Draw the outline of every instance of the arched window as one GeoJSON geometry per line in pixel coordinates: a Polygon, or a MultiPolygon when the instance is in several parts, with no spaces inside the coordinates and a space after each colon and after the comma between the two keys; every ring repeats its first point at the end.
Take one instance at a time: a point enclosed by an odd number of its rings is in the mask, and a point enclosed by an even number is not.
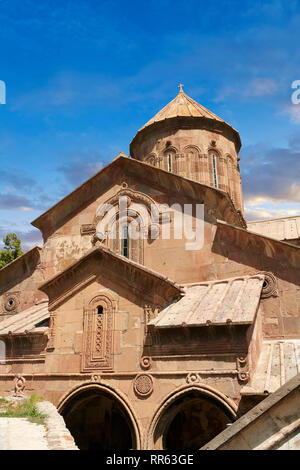
{"type": "Polygon", "coordinates": [[[172,158],[171,154],[168,154],[168,158],[167,156],[168,160],[167,159],[168,166],[168,171],[171,172],[172,170],[172,158]]]}
{"type": "Polygon", "coordinates": [[[103,306],[99,306],[98,305],[97,310],[98,315],[102,315],[103,313],[103,306]]]}
{"type": "Polygon", "coordinates": [[[153,155],[149,155],[145,160],[145,162],[153,166],[157,165],[156,164],[156,159],[155,155],[151,154],[153,155]]]}
{"type": "Polygon", "coordinates": [[[103,369],[109,371],[112,367],[113,362],[111,345],[112,343],[113,319],[115,308],[115,302],[107,293],[97,295],[86,305],[84,315],[84,341],[82,357],[82,371],[99,370],[103,369]]]}
{"type": "Polygon", "coordinates": [[[164,150],[163,157],[163,164],[162,166],[166,171],[176,173],[176,159],[177,149],[174,147],[169,147],[164,150]]]}
{"type": "Polygon", "coordinates": [[[217,174],[216,162],[216,158],[215,154],[212,154],[212,158],[213,172],[213,177],[214,187],[216,188],[218,187],[217,174]]]}
{"type": "Polygon", "coordinates": [[[138,214],[131,211],[131,215],[128,215],[120,219],[118,214],[110,226],[110,235],[108,237],[108,246],[113,251],[125,257],[141,264],[143,264],[143,232],[144,228],[142,219],[138,214]]]}
{"type": "Polygon", "coordinates": [[[209,158],[210,162],[209,164],[211,176],[210,181],[211,179],[211,183],[210,183],[213,187],[218,188],[218,182],[217,165],[217,161],[218,155],[217,157],[217,152],[213,151],[210,151],[209,154],[209,158]]]}
{"type": "Polygon", "coordinates": [[[129,236],[128,227],[126,224],[122,229],[121,249],[121,254],[126,257],[129,258],[129,246],[130,240],[129,236]]]}

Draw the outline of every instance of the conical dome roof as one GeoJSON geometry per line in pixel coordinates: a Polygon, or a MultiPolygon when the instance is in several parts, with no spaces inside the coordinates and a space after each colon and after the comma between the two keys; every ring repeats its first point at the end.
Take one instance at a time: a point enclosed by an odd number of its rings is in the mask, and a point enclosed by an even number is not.
{"type": "Polygon", "coordinates": [[[180,90],[177,96],[162,109],[139,130],[130,144],[130,153],[135,159],[139,147],[143,144],[148,135],[154,130],[166,128],[185,126],[195,127],[195,129],[208,129],[214,132],[221,133],[235,142],[237,152],[239,152],[241,146],[241,142],[239,134],[232,126],[188,96],[182,89],[183,85],[179,85],[180,90]]]}
{"type": "Polygon", "coordinates": [[[139,131],[157,122],[172,118],[181,117],[202,117],[222,122],[226,122],[188,96],[182,89],[182,85],[180,85],[180,90],[177,96],[170,102],[151,119],[142,127],[139,131]]]}

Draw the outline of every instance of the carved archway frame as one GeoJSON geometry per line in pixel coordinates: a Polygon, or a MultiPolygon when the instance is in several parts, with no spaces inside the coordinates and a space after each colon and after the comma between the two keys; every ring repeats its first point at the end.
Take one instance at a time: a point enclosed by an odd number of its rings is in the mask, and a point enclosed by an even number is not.
{"type": "Polygon", "coordinates": [[[136,450],[141,450],[141,434],[140,425],[138,420],[136,414],[129,403],[125,395],[106,384],[102,384],[93,382],[86,382],[74,387],[65,394],[63,395],[58,404],[57,408],[60,414],[63,414],[64,409],[68,403],[78,395],[85,391],[94,390],[98,390],[112,396],[125,410],[130,421],[135,440],[136,450]]]}
{"type": "Polygon", "coordinates": [[[179,398],[187,394],[192,391],[196,391],[200,395],[212,398],[219,404],[221,408],[225,408],[235,421],[237,414],[237,406],[235,402],[219,391],[205,384],[197,384],[185,385],[178,388],[165,397],[156,410],[152,418],[145,435],[144,449],[151,450],[162,450],[162,436],[169,423],[170,419],[167,419],[166,422],[163,421],[164,415],[167,411],[172,403],[173,403],[179,398]],[[158,426],[162,427],[160,432],[161,438],[158,444],[160,447],[155,446],[155,434],[157,430],[160,430],[158,426]]]}
{"type": "MultiPolygon", "coordinates": [[[[152,226],[155,226],[161,222],[162,216],[161,210],[155,201],[150,196],[123,186],[115,195],[102,204],[103,207],[117,206],[119,202],[120,197],[127,197],[127,214],[137,218],[143,218],[136,208],[132,209],[129,207],[134,203],[140,204],[145,207],[149,216],[148,223],[148,227],[144,222],[144,226],[140,228],[144,230],[146,234],[151,233],[152,226]]],[[[107,235],[104,220],[110,212],[105,211],[102,215],[96,215],[93,224],[96,230],[101,222],[103,225],[101,231],[102,233],[100,238],[96,231],[95,239],[101,239],[102,242],[106,240],[107,235]]],[[[113,212],[112,221],[116,220],[118,216],[119,212],[113,212]]]]}
{"type": "Polygon", "coordinates": [[[116,306],[116,298],[109,291],[100,291],[88,297],[85,301],[84,306],[83,345],[81,361],[81,368],[82,372],[109,370],[113,370],[113,335],[116,306]],[[100,315],[96,312],[99,306],[103,307],[103,313],[100,315]]]}

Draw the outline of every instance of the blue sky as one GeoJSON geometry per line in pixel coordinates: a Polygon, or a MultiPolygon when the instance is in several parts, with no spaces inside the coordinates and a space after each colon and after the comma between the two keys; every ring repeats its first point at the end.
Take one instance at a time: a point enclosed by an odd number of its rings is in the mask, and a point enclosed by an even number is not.
{"type": "Polygon", "coordinates": [[[0,105],[0,153],[1,169],[0,204],[0,237],[13,230],[22,238],[24,249],[40,240],[40,235],[30,222],[115,157],[120,150],[129,153],[129,144],[138,129],[178,93],[178,83],[184,83],[186,93],[239,130],[243,144],[240,162],[247,220],[300,214],[300,105],[291,104],[292,82],[300,79],[300,1],[257,1],[253,0],[206,2],[200,0],[120,1],[68,0],[64,1],[0,0],[0,40],[1,47],[0,78],[7,86],[6,104],[0,105]]]}

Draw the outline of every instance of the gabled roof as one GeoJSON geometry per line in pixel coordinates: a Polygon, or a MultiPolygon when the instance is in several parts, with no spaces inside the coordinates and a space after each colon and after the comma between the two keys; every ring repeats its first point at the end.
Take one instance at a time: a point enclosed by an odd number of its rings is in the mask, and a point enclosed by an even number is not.
{"type": "Polygon", "coordinates": [[[48,302],[46,301],[39,304],[29,308],[17,314],[13,315],[6,319],[0,322],[0,337],[5,336],[9,334],[17,335],[29,333],[32,334],[43,334],[48,331],[48,327],[38,327],[38,324],[49,318],[48,302]]]}
{"type": "Polygon", "coordinates": [[[71,295],[74,295],[74,288],[77,289],[89,282],[95,281],[97,278],[101,278],[113,280],[118,284],[123,286],[135,293],[138,293],[141,297],[158,305],[162,306],[182,294],[182,290],[179,285],[159,273],[152,270],[110,250],[99,243],[99,246],[89,251],[77,261],[69,266],[64,270],[41,285],[39,289],[46,293],[49,297],[49,304],[51,308],[56,304],[62,302],[71,295]]]}
{"type": "Polygon", "coordinates": [[[264,280],[264,275],[256,275],[252,276],[243,276],[235,278],[206,282],[202,282],[196,285],[186,287],[185,294],[183,298],[162,310],[157,317],[151,320],[148,325],[158,328],[171,328],[184,326],[188,327],[210,325],[243,324],[251,324],[254,320],[257,310],[260,298],[261,291],[264,280]]]}
{"type": "Polygon", "coordinates": [[[121,155],[120,155],[96,174],[65,197],[32,222],[32,225],[39,228],[43,233],[45,239],[58,227],[64,223],[78,212],[96,199],[111,186],[113,181],[117,181],[124,177],[124,171],[129,176],[133,175],[141,179],[144,183],[156,188],[163,190],[167,190],[169,194],[176,194],[180,193],[181,198],[186,197],[199,201],[208,193],[215,201],[216,209],[218,218],[224,217],[230,222],[242,226],[247,226],[241,214],[235,209],[234,205],[227,192],[183,177],[140,161],[121,155]]]}

